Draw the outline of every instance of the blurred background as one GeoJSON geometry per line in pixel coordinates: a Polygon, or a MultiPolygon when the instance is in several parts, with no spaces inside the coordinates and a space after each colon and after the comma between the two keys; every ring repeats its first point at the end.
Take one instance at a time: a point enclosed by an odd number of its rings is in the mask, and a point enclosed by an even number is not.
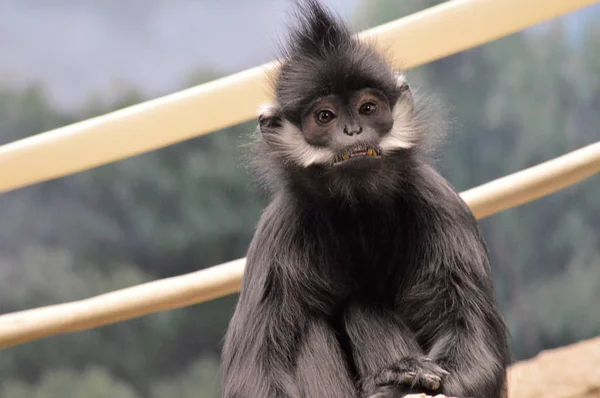
{"type": "MultiPolygon", "coordinates": [[[[0,311],[4,313],[79,299],[152,280],[186,273],[244,256],[265,200],[241,162],[243,137],[255,126],[250,122],[154,152],[0,196],[0,311]]],[[[276,42],[284,30],[289,2],[278,0],[159,0],[106,2],[85,0],[0,0],[0,145],[9,142],[208,81],[273,59],[276,42]]],[[[437,159],[437,168],[461,191],[550,159],[600,139],[600,7],[595,6],[408,72],[414,87],[450,107],[451,133],[437,159]]],[[[219,397],[219,354],[224,333],[236,301],[236,295],[211,302],[74,334],[53,337],[3,350],[0,354],[0,397],[5,398],[192,398],[219,397]]],[[[598,176],[556,194],[481,221],[492,257],[497,294],[512,335],[511,342],[515,361],[531,357],[540,351],[600,334],[600,183],[598,176]]],[[[372,27],[439,3],[432,0],[325,0],[357,29],[372,27]]]]}

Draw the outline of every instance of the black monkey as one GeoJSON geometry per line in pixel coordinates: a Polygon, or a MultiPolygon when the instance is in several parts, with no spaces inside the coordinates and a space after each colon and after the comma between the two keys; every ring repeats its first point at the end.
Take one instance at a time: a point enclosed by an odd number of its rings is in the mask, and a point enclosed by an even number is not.
{"type": "Polygon", "coordinates": [[[259,117],[258,168],[273,195],[262,216],[247,254],[247,266],[239,301],[226,335],[222,359],[222,389],[224,398],[398,398],[410,393],[442,394],[459,397],[497,398],[506,396],[505,377],[509,356],[506,329],[495,300],[487,251],[476,220],[454,189],[426,161],[422,143],[429,131],[403,75],[394,71],[374,48],[356,38],[344,24],[315,0],[305,0],[299,5],[298,24],[292,31],[274,82],[276,103],[265,108],[259,117]]]}

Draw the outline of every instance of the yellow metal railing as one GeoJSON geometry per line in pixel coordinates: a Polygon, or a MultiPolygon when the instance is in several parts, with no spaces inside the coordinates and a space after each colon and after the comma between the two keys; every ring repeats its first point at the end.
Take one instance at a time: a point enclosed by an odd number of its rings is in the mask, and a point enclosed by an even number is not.
{"type": "MultiPolygon", "coordinates": [[[[71,174],[153,150],[255,118],[258,107],[270,98],[267,81],[266,72],[276,67],[274,62],[167,96],[11,143],[0,147],[0,193],[31,184],[71,174]]],[[[599,0],[453,0],[401,19],[376,27],[363,33],[362,38],[374,40],[377,46],[388,54],[396,67],[407,69],[483,44],[539,23],[592,4],[599,0]]]]}
{"type": "MultiPolygon", "coordinates": [[[[257,107],[268,99],[266,72],[276,67],[274,62],[161,98],[11,143],[0,147],[0,193],[73,173],[156,149],[255,118],[257,107]]],[[[599,0],[454,0],[362,33],[364,39],[375,39],[378,46],[394,57],[396,67],[410,68],[493,40],[541,22],[592,4],[599,0]]],[[[149,283],[75,302],[29,310],[0,316],[0,349],[55,334],[84,330],[141,316],[151,313],[195,304],[236,292],[239,288],[244,268],[245,258],[190,274],[149,283]]],[[[461,194],[478,219],[527,202],[574,184],[600,171],[600,142],[542,164],[469,190],[461,194]]]]}
{"type": "MultiPolygon", "coordinates": [[[[84,330],[138,317],[155,312],[178,308],[207,301],[233,293],[239,290],[244,269],[245,259],[240,259],[185,275],[164,279],[74,302],[39,308],[0,316],[0,349],[6,347],[47,336],[84,330]]],[[[593,175],[600,170],[600,143],[596,143],[563,156],[467,191],[461,194],[477,218],[482,218],[503,210],[525,203],[566,187],[593,175]]]]}

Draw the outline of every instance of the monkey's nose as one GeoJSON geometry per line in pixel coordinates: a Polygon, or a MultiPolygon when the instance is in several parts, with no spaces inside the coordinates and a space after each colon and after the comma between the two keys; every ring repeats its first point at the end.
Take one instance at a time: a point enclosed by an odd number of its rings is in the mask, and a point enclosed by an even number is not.
{"type": "Polygon", "coordinates": [[[350,126],[352,127],[345,126],[343,130],[343,132],[347,135],[351,136],[360,134],[363,130],[362,126],[350,126]]]}

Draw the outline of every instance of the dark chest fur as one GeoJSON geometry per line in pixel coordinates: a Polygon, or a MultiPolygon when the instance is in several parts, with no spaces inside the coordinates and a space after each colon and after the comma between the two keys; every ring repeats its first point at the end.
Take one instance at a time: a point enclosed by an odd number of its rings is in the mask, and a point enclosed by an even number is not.
{"type": "Polygon", "coordinates": [[[316,276],[306,283],[322,284],[321,291],[335,302],[351,300],[356,297],[371,301],[392,301],[402,287],[409,284],[419,257],[420,218],[412,209],[411,202],[399,196],[397,199],[384,205],[358,204],[351,206],[340,204],[329,204],[323,207],[305,202],[294,217],[296,222],[303,226],[297,230],[303,235],[299,241],[299,250],[310,254],[317,260],[308,266],[314,268],[306,271],[316,276]],[[325,286],[338,286],[344,289],[326,289],[325,286]]]}

